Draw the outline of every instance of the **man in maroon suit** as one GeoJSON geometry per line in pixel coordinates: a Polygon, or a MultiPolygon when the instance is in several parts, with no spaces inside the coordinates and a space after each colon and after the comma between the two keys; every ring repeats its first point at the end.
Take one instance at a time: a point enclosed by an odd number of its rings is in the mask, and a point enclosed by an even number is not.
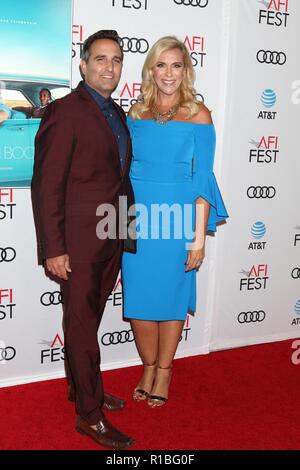
{"type": "Polygon", "coordinates": [[[34,173],[32,183],[32,198],[40,262],[44,261],[47,271],[60,280],[64,303],[65,362],[69,383],[69,399],[75,399],[77,415],[76,431],[89,436],[101,445],[114,448],[129,447],[134,440],[113,427],[103,413],[103,409],[118,409],[124,407],[124,401],[103,392],[100,368],[100,355],[97,334],[106,301],[115,283],[120,268],[122,252],[127,241],[112,237],[99,239],[96,234],[96,227],[100,219],[96,212],[100,204],[111,204],[118,214],[119,197],[126,195],[131,206],[133,196],[128,174],[131,160],[131,144],[123,110],[113,102],[110,96],[119,83],[124,58],[117,32],[101,30],[89,37],[84,43],[81,69],[84,79],[75,90],[65,97],[48,105],[36,138],[34,173]]]}

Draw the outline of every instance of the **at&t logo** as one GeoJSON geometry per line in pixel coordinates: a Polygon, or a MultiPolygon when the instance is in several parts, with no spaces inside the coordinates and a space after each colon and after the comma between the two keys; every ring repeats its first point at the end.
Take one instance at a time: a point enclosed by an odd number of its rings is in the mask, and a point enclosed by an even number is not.
{"type": "Polygon", "coordinates": [[[293,318],[292,322],[292,326],[299,325],[300,325],[300,299],[295,303],[294,308],[294,312],[298,317],[293,318]]]}
{"type": "Polygon", "coordinates": [[[119,98],[117,97],[113,97],[114,101],[122,107],[125,113],[128,113],[129,110],[132,105],[137,102],[137,99],[140,94],[141,90],[141,86],[142,84],[138,82],[131,82],[133,83],[126,82],[122,87],[120,92],[119,93],[119,98]]]}
{"type": "Polygon", "coordinates": [[[267,280],[269,279],[268,274],[268,264],[260,264],[256,266],[254,264],[249,271],[243,270],[242,269],[241,273],[247,276],[240,279],[240,291],[245,290],[255,290],[266,289],[267,285],[267,280]]]}
{"type": "Polygon", "coordinates": [[[249,163],[254,163],[252,162],[259,163],[277,163],[277,158],[279,154],[279,136],[263,136],[260,141],[256,141],[252,138],[249,142],[256,149],[251,149],[249,155],[249,163]]]}
{"type": "Polygon", "coordinates": [[[207,54],[205,51],[205,38],[201,36],[186,36],[183,42],[187,48],[190,52],[190,56],[194,67],[198,66],[202,68],[204,65],[204,60],[207,54]]]}
{"type": "Polygon", "coordinates": [[[264,236],[265,236],[266,232],[266,227],[264,223],[260,221],[257,221],[252,225],[251,230],[251,234],[253,238],[258,241],[252,242],[251,241],[248,247],[248,250],[264,250],[266,247],[266,243],[265,241],[261,241],[264,236]]]}
{"type": "Polygon", "coordinates": [[[13,318],[13,310],[16,305],[13,300],[13,291],[10,287],[10,289],[0,289],[0,320],[11,319],[13,318]]]}
{"type": "Polygon", "coordinates": [[[274,90],[270,89],[265,89],[267,90],[264,90],[261,96],[261,102],[262,104],[268,111],[260,111],[258,117],[258,119],[269,120],[275,120],[277,115],[277,111],[271,111],[268,110],[270,109],[274,107],[277,101],[277,96],[274,90]]]}
{"type": "Polygon", "coordinates": [[[54,341],[50,341],[42,340],[40,344],[49,346],[45,349],[41,350],[40,358],[41,362],[41,364],[47,363],[51,363],[61,361],[65,360],[64,359],[64,347],[63,342],[60,337],[58,333],[56,335],[53,340],[54,341]]]}
{"type": "Polygon", "coordinates": [[[258,0],[258,2],[266,8],[259,10],[259,24],[264,24],[268,26],[273,26],[286,28],[288,24],[288,20],[290,15],[289,12],[289,0],[258,0]]]}
{"type": "Polygon", "coordinates": [[[138,10],[142,9],[147,11],[148,7],[149,0],[112,0],[112,7],[114,7],[118,6],[124,8],[138,10]]]}
{"type": "Polygon", "coordinates": [[[0,188],[0,221],[4,219],[13,219],[14,209],[16,205],[14,202],[13,193],[13,189],[11,188],[0,188]]]}

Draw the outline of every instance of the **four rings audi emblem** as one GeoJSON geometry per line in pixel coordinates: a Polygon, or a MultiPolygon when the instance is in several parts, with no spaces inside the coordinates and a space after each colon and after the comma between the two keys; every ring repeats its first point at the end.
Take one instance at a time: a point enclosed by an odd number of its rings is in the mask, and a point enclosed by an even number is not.
{"type": "Polygon", "coordinates": [[[117,332],[118,331],[113,332],[109,332],[104,334],[101,339],[101,343],[105,346],[121,344],[129,343],[134,341],[134,335],[132,330],[124,330],[117,332]]]}
{"type": "Polygon", "coordinates": [[[247,191],[247,196],[251,199],[255,199],[253,198],[260,199],[258,198],[267,199],[271,199],[275,197],[276,193],[276,189],[272,186],[269,187],[265,186],[260,187],[260,186],[254,187],[256,186],[250,186],[247,191]]]}
{"type": "Polygon", "coordinates": [[[9,347],[1,348],[0,349],[0,361],[8,361],[13,359],[16,355],[16,351],[14,347],[8,346],[9,347]]]}
{"type": "Polygon", "coordinates": [[[3,262],[9,262],[13,261],[16,257],[16,253],[15,249],[11,247],[7,247],[3,248],[0,247],[0,263],[3,262]]]}
{"type": "Polygon", "coordinates": [[[120,41],[123,52],[128,52],[145,54],[149,49],[149,44],[147,40],[143,38],[137,38],[133,37],[133,38],[126,37],[122,37],[120,41]]]}
{"type": "Polygon", "coordinates": [[[300,277],[300,268],[296,267],[298,268],[294,268],[291,274],[292,278],[295,279],[299,279],[300,277]]]}
{"type": "Polygon", "coordinates": [[[267,51],[263,50],[259,50],[257,54],[257,58],[258,62],[262,63],[278,65],[283,65],[287,62],[287,57],[285,53],[284,52],[280,52],[267,50],[267,51]]]}
{"type": "Polygon", "coordinates": [[[262,322],[266,317],[266,315],[264,311],[262,310],[258,311],[248,312],[241,312],[238,316],[238,322],[241,324],[247,323],[251,323],[262,322]]]}
{"type": "Polygon", "coordinates": [[[174,3],[178,5],[184,5],[188,6],[199,7],[203,8],[207,6],[209,0],[174,0],[174,3]]]}
{"type": "Polygon", "coordinates": [[[63,303],[62,293],[59,291],[55,291],[53,292],[45,292],[40,298],[42,305],[47,306],[54,305],[58,305],[61,303],[63,303]]]}

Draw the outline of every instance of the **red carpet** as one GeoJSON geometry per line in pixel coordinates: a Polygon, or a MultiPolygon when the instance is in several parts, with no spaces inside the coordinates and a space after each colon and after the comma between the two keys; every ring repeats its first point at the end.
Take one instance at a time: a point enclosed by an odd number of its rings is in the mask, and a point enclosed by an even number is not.
{"type": "MultiPolygon", "coordinates": [[[[139,378],[141,366],[105,372],[104,379],[107,391],[128,399],[125,410],[107,414],[111,422],[127,433],[135,437],[137,443],[130,449],[168,449],[300,449],[300,365],[294,365],[291,361],[293,340],[212,353],[206,356],[175,360],[173,379],[168,403],[163,408],[151,409],[144,403],[132,402],[130,395],[139,378]]],[[[66,400],[66,381],[62,379],[0,389],[0,430],[2,450],[17,449],[103,449],[74,431],[75,416],[72,404],[66,400]]]]}

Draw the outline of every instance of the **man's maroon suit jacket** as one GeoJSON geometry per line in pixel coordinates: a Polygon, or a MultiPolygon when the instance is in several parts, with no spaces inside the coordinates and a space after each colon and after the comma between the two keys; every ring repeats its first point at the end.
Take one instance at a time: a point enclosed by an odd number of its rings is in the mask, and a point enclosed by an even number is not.
{"type": "MultiPolygon", "coordinates": [[[[119,241],[115,239],[99,239],[96,234],[96,226],[101,218],[95,214],[99,204],[113,204],[118,211],[119,196],[127,194],[129,207],[134,201],[132,189],[128,174],[131,161],[131,141],[128,133],[127,153],[124,168],[121,167],[117,143],[114,134],[97,104],[85,88],[82,81],[75,90],[65,97],[48,105],[35,140],[35,159],[32,183],[32,200],[37,236],[39,262],[41,263],[47,258],[68,254],[71,261],[88,262],[104,261],[113,255],[117,249],[119,241]]],[[[115,105],[126,127],[126,117],[122,109],[116,103],[115,105]]]]}

